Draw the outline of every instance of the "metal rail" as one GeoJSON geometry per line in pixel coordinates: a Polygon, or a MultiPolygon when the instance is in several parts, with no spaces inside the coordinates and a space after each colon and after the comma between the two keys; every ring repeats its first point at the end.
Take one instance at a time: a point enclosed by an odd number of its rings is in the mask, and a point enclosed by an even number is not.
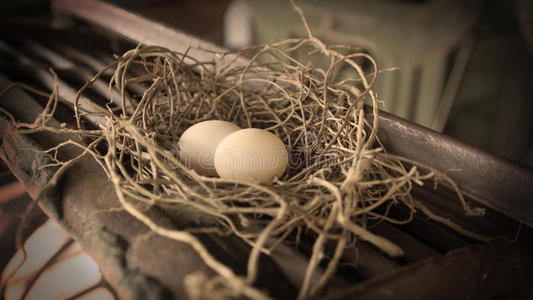
{"type": "Polygon", "coordinates": [[[146,45],[161,46],[179,52],[183,53],[187,51],[190,56],[202,61],[213,60],[217,66],[222,67],[228,64],[233,63],[245,65],[248,61],[235,55],[229,55],[222,57],[216,54],[227,51],[226,49],[219,47],[214,44],[179,31],[121,8],[100,1],[68,0],[58,0],[52,2],[52,6],[56,13],[65,15],[78,17],[90,23],[116,33],[132,41],[146,45]]]}
{"type": "MultiPolygon", "coordinates": [[[[471,242],[424,219],[423,215],[416,214],[415,221],[401,228],[383,223],[372,229],[393,241],[406,250],[406,256],[399,261],[390,259],[371,246],[359,240],[357,253],[347,250],[343,258],[346,263],[357,264],[348,275],[335,274],[335,279],[350,279],[349,288],[342,282],[333,282],[328,288],[333,298],[351,298],[355,295],[370,299],[382,296],[384,290],[396,294],[396,299],[419,299],[441,294],[456,299],[468,298],[483,299],[483,295],[495,295],[500,288],[512,286],[523,281],[512,281],[512,274],[520,275],[520,270],[533,270],[530,242],[524,246],[524,241],[531,241],[531,230],[523,230],[522,240],[512,245],[499,241],[473,246],[471,242]],[[442,284],[422,285],[414,290],[412,286],[438,276],[442,284]],[[493,268],[498,269],[484,276],[493,268]]],[[[146,227],[123,211],[116,210],[118,203],[112,188],[102,172],[91,159],[86,159],[65,174],[60,187],[53,193],[40,198],[43,209],[65,227],[99,263],[106,277],[122,298],[157,299],[168,296],[169,291],[178,299],[185,293],[182,278],[201,269],[212,275],[188,246],[154,235],[147,234],[146,227]]],[[[501,202],[511,204],[528,194],[533,184],[529,170],[459,143],[439,134],[382,112],[380,119],[380,137],[389,151],[412,158],[441,169],[463,168],[463,172],[449,175],[463,174],[467,178],[458,178],[463,188],[470,188],[469,193],[478,195],[479,200],[495,207],[501,202]],[[513,187],[520,181],[519,191],[508,191],[514,200],[502,196],[506,190],[494,191],[490,186],[501,181],[503,188],[513,187]],[[497,172],[491,177],[482,173],[486,168],[497,172]],[[497,174],[510,172],[500,181],[497,174]],[[513,182],[511,176],[520,177],[513,182]]],[[[44,147],[56,145],[63,140],[57,136],[42,134],[32,136],[33,141],[10,128],[10,122],[0,118],[0,131],[2,135],[0,154],[10,165],[14,173],[25,183],[33,197],[37,198],[52,174],[37,170],[35,166],[46,163],[37,152],[20,150],[36,147],[35,142],[44,147]]],[[[286,247],[261,261],[261,270],[265,277],[259,279],[260,287],[270,290],[273,296],[286,296],[292,293],[291,287],[298,287],[305,267],[307,250],[286,247]]],[[[202,236],[212,253],[218,253],[224,261],[241,267],[247,257],[249,248],[232,237],[202,236]]],[[[31,122],[42,109],[27,95],[15,89],[0,101],[0,105],[22,121],[31,122]]],[[[174,219],[187,222],[188,212],[172,218],[153,208],[149,213],[167,227],[172,227],[174,219]]],[[[435,190],[420,198],[440,205],[453,204],[449,197],[440,197],[435,190]]],[[[44,34],[41,40],[57,46],[52,36],[72,34],[77,35],[76,27],[49,35],[44,34]]],[[[514,222],[495,220],[490,215],[485,218],[470,219],[466,222],[496,223],[495,227],[514,222]]],[[[86,6],[95,5],[99,1],[55,1],[55,3],[86,6]]],[[[510,215],[521,208],[506,208],[497,210],[510,215]]],[[[0,88],[10,83],[7,79],[0,77],[0,88]]],[[[448,213],[454,217],[462,213],[460,206],[457,211],[448,213]]],[[[17,48],[21,53],[33,50],[31,48],[17,48]]],[[[524,209],[524,217],[530,216],[531,210],[524,209]]],[[[20,33],[23,38],[32,39],[32,35],[20,33]]],[[[50,126],[58,126],[59,122],[52,122],[50,126]]],[[[187,46],[177,39],[173,42],[187,46]]],[[[65,55],[62,48],[57,55],[65,55]]],[[[64,6],[63,13],[69,13],[64,6]]]]}

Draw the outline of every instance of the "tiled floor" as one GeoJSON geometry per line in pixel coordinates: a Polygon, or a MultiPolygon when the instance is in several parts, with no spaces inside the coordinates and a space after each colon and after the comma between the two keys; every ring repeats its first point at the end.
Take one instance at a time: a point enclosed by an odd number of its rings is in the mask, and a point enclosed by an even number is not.
{"type": "Polygon", "coordinates": [[[113,294],[108,290],[100,285],[102,278],[97,265],[88,255],[83,252],[78,243],[74,242],[54,221],[48,220],[32,234],[25,244],[24,248],[28,258],[24,260],[23,251],[18,251],[3,271],[1,280],[5,285],[4,295],[6,299],[21,299],[25,293],[24,299],[100,299],[105,300],[114,298],[113,294]]]}
{"type": "Polygon", "coordinates": [[[15,249],[15,241],[16,233],[21,223],[21,217],[31,203],[31,199],[25,194],[24,187],[13,178],[4,165],[0,163],[0,273],[0,299],[13,300],[22,298],[39,300],[48,299],[94,299],[102,300],[115,299],[114,295],[108,288],[100,273],[97,265],[92,258],[83,252],[78,243],[71,239],[59,225],[45,216],[36,206],[28,216],[28,228],[25,232],[26,238],[23,247],[24,251],[15,249]]]}

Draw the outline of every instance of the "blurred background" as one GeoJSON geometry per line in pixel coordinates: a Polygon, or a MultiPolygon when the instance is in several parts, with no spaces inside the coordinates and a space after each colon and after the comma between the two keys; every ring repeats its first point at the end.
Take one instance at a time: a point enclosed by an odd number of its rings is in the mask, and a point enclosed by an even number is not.
{"type": "MultiPolygon", "coordinates": [[[[329,1],[299,0],[300,4],[306,15],[315,35],[330,44],[349,44],[376,57],[381,72],[375,89],[383,103],[382,109],[422,125],[445,133],[463,142],[533,167],[533,58],[533,1],[525,0],[336,0],[329,1]]],[[[234,49],[254,44],[278,41],[286,38],[303,36],[304,30],[298,17],[286,0],[259,1],[255,0],[114,0],[109,2],[129,9],[149,18],[226,47],[234,49]]],[[[1,14],[3,19],[39,14],[49,9],[49,0],[4,1],[1,14]]],[[[340,72],[339,76],[351,76],[340,72]]]]}
{"type": "MultiPolygon", "coordinates": [[[[378,80],[376,90],[384,104],[382,109],[446,134],[464,142],[533,167],[533,1],[477,0],[456,1],[452,0],[386,0],[330,1],[302,0],[298,2],[302,7],[316,36],[331,44],[349,44],[376,57],[380,69],[399,68],[395,70],[382,72],[378,80]]],[[[286,0],[264,1],[242,0],[160,1],[122,1],[114,3],[128,6],[142,14],[229,48],[238,48],[258,43],[275,42],[286,38],[303,36],[304,32],[300,21],[286,0]]]]}

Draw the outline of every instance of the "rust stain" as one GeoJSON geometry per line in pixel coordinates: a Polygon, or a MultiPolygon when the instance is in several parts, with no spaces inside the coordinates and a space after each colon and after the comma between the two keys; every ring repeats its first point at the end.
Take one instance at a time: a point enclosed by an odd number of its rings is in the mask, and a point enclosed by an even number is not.
{"type": "Polygon", "coordinates": [[[0,235],[3,235],[5,230],[6,230],[9,222],[8,219],[9,219],[9,215],[4,213],[1,210],[0,213],[0,235]]]}
{"type": "MultiPolygon", "coordinates": [[[[28,148],[28,143],[17,131],[11,123],[4,122],[5,130],[3,131],[0,157],[6,164],[14,176],[25,186],[26,190],[32,199],[37,199],[41,192],[40,184],[43,184],[36,181],[39,179],[28,176],[23,168],[24,161],[30,158],[26,157],[17,153],[17,149],[28,148]]],[[[33,168],[34,163],[37,168],[37,162],[33,159],[32,168],[33,168]]]]}
{"type": "Polygon", "coordinates": [[[7,163],[9,163],[10,159],[14,157],[16,152],[13,146],[7,139],[12,140],[12,134],[11,134],[6,131],[3,136],[2,149],[2,156],[3,160],[7,163]]]}

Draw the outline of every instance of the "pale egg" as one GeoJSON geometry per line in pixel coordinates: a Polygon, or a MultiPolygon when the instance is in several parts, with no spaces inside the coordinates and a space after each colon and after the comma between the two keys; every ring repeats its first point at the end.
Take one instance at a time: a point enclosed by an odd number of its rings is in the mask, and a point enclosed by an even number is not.
{"type": "Polygon", "coordinates": [[[217,175],[214,165],[214,157],[215,151],[220,142],[227,136],[232,133],[241,129],[237,126],[229,122],[218,120],[211,120],[198,123],[188,128],[182,135],[178,143],[180,160],[187,166],[193,169],[202,175],[213,176],[217,175]]]}
{"type": "Polygon", "coordinates": [[[281,176],[286,170],[288,163],[288,152],[283,142],[276,135],[261,129],[249,128],[233,132],[220,142],[215,153],[214,163],[218,175],[223,178],[268,184],[272,183],[275,176],[281,176]]]}

